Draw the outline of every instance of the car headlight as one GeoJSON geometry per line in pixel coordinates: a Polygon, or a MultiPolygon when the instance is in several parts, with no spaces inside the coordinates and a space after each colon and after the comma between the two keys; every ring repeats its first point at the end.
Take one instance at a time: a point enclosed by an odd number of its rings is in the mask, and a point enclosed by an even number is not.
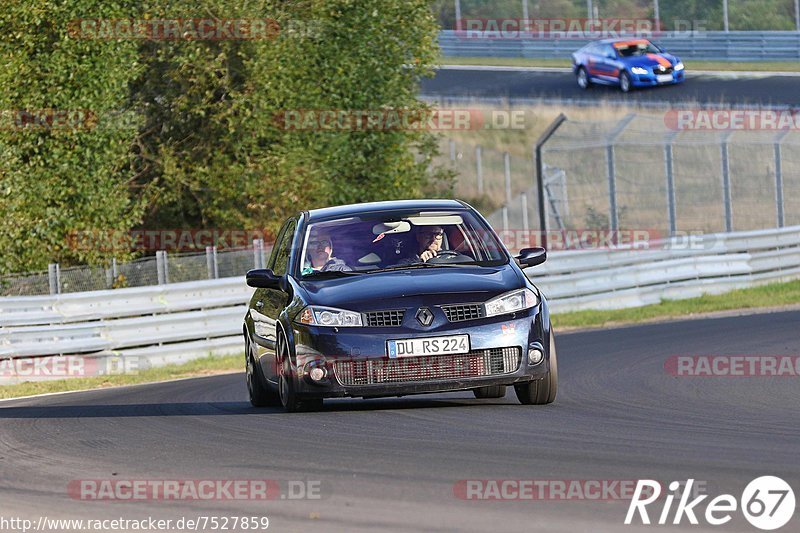
{"type": "Polygon", "coordinates": [[[648,74],[649,71],[647,69],[640,67],[632,67],[630,71],[634,74],[640,75],[644,75],[648,74]]]}
{"type": "Polygon", "coordinates": [[[312,306],[307,306],[299,313],[297,321],[302,324],[335,327],[362,327],[362,318],[360,313],[335,308],[312,306]]]}
{"type": "Polygon", "coordinates": [[[509,292],[487,301],[484,305],[486,318],[525,310],[535,306],[539,303],[539,299],[535,292],[526,288],[509,292]]]}
{"type": "Polygon", "coordinates": [[[674,69],[676,71],[680,71],[684,70],[685,66],[682,62],[678,62],[675,66],[674,69]]]}

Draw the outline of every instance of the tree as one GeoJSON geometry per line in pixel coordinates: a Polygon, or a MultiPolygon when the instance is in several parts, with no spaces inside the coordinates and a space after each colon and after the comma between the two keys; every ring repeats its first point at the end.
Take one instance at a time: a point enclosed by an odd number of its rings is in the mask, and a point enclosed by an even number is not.
{"type": "Polygon", "coordinates": [[[70,235],[87,230],[109,232],[127,230],[139,217],[140,207],[130,195],[127,182],[130,176],[130,145],[136,131],[123,121],[129,80],[139,72],[137,45],[132,42],[105,42],[77,39],[70,35],[69,23],[89,12],[108,18],[121,17],[125,11],[121,6],[86,0],[67,2],[47,1],[7,3],[0,13],[0,59],[0,107],[3,111],[3,124],[0,128],[0,249],[0,272],[45,269],[47,263],[56,259],[67,262],[101,262],[111,253],[104,247],[71,245],[70,235]]]}

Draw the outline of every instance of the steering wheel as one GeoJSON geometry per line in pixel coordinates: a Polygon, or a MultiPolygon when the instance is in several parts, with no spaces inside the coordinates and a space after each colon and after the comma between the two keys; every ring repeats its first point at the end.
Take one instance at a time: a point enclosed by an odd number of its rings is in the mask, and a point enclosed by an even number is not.
{"type": "Polygon", "coordinates": [[[452,250],[440,250],[437,255],[428,260],[428,263],[450,263],[467,262],[472,261],[472,259],[456,251],[452,250]]]}

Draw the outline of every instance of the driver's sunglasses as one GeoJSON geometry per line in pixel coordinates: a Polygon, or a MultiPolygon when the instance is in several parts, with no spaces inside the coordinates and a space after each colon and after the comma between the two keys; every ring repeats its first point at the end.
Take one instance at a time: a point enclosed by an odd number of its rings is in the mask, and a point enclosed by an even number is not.
{"type": "Polygon", "coordinates": [[[313,248],[317,248],[321,246],[324,247],[331,247],[331,240],[327,239],[323,239],[325,240],[310,240],[308,243],[309,247],[313,248]]]}

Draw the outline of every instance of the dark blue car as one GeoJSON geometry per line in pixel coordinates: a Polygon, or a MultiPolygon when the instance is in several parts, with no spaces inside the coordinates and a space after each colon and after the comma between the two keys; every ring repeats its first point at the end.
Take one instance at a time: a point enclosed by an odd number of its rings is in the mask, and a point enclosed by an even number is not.
{"type": "Polygon", "coordinates": [[[549,404],[556,398],[558,366],[546,299],[525,275],[520,267],[539,265],[547,259],[544,248],[525,249],[513,258],[483,217],[469,205],[456,200],[418,200],[358,204],[300,212],[286,221],[280,231],[266,269],[250,270],[246,282],[255,289],[244,321],[247,385],[253,406],[282,406],[289,411],[319,409],[324,398],[405,396],[412,394],[472,390],[477,398],[505,397],[506,386],[512,385],[522,404],[549,404]]]}
{"type": "Polygon", "coordinates": [[[572,54],[573,68],[580,89],[588,89],[594,83],[619,86],[623,93],[637,87],[648,87],[681,83],[685,78],[685,67],[679,58],[666,52],[646,39],[608,39],[591,43],[572,54]]]}

